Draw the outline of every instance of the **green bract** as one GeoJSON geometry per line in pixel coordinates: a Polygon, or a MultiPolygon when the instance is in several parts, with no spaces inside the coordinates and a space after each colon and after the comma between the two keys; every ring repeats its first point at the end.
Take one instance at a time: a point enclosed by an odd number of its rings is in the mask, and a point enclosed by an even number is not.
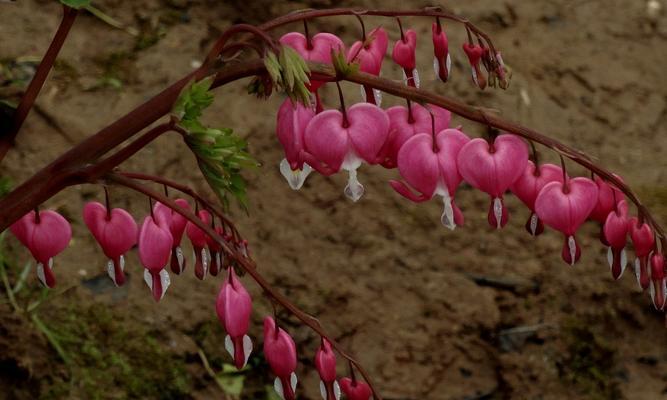
{"type": "Polygon", "coordinates": [[[266,69],[275,85],[280,88],[294,101],[298,101],[306,105],[310,103],[310,93],[305,85],[309,83],[308,75],[310,71],[304,60],[295,50],[288,46],[281,46],[280,52],[278,56],[272,52],[268,52],[264,59],[266,69]]]}

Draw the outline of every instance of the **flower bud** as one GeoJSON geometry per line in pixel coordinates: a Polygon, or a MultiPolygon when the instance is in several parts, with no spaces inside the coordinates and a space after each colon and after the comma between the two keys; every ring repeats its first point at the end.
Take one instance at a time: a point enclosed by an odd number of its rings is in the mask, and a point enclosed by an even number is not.
{"type": "Polygon", "coordinates": [[[297,377],[295,373],[297,361],[296,345],[290,335],[277,325],[273,318],[267,316],[264,320],[264,355],[274,374],[277,376],[274,382],[274,388],[277,394],[284,400],[293,400],[296,398],[295,393],[297,382],[297,377]]]}

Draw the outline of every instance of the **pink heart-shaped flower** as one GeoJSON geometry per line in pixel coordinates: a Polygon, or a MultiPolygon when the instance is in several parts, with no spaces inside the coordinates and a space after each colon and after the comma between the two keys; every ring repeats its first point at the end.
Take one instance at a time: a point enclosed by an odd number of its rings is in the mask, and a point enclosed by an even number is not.
{"type": "MultiPolygon", "coordinates": [[[[608,215],[614,210],[614,206],[625,198],[623,192],[617,188],[613,187],[604,180],[598,176],[594,176],[594,180],[598,187],[598,200],[589,218],[602,223],[606,221],[608,215]]],[[[621,178],[617,176],[617,178],[621,178]]]]}
{"type": "Polygon", "coordinates": [[[540,192],[535,202],[535,211],[538,217],[543,220],[545,224],[565,234],[565,243],[563,248],[562,257],[568,264],[573,265],[578,261],[581,252],[574,235],[578,229],[586,220],[597,201],[597,186],[592,180],[582,177],[570,179],[566,183],[556,182],[551,182],[545,185],[540,192]]]}
{"type": "MultiPolygon", "coordinates": [[[[163,204],[158,202],[153,208],[153,212],[159,225],[168,227],[172,237],[171,270],[178,275],[184,271],[186,265],[186,261],[180,246],[183,234],[186,228],[188,220],[182,215],[163,204]]],[[[174,199],[174,201],[179,207],[185,210],[190,210],[190,206],[186,199],[174,199]]]]}
{"type": "Polygon", "coordinates": [[[490,195],[492,199],[488,215],[489,224],[493,227],[499,229],[507,223],[509,217],[502,200],[504,192],[524,173],[528,160],[528,150],[524,141],[516,136],[508,134],[500,134],[491,145],[485,140],[480,138],[474,139],[467,143],[460,151],[457,158],[458,168],[464,180],[474,187],[485,192],[490,195]]]}
{"type": "Polygon", "coordinates": [[[627,264],[627,259],[625,249],[629,227],[628,210],[628,204],[623,198],[617,205],[616,210],[609,213],[603,227],[603,234],[607,241],[609,246],[607,256],[608,262],[610,266],[613,278],[617,280],[621,277],[627,264]]]}
{"type": "Polygon", "coordinates": [[[434,52],[434,70],[438,78],[443,82],[447,82],[451,68],[451,59],[448,48],[448,37],[438,21],[432,24],[432,37],[434,52]]]}
{"type": "Polygon", "coordinates": [[[311,169],[304,161],[301,156],[304,149],[304,135],[306,127],[315,115],[315,111],[311,107],[307,107],[298,102],[294,103],[288,98],[283,103],[280,108],[277,116],[276,131],[278,138],[284,149],[285,157],[281,162],[280,166],[280,170],[290,186],[294,190],[300,189],[311,169]]]}
{"type": "Polygon", "coordinates": [[[149,215],[144,220],[139,232],[138,247],[139,258],[142,264],[145,268],[144,274],[144,278],[151,291],[156,302],[162,299],[170,283],[169,276],[165,268],[169,261],[171,255],[172,243],[172,236],[167,226],[159,225],[153,217],[149,215]]]}
{"type": "Polygon", "coordinates": [[[419,77],[416,68],[416,44],[417,40],[416,31],[409,29],[405,32],[404,36],[395,43],[392,53],[392,58],[396,64],[402,67],[404,75],[404,79],[407,85],[418,88],[420,86],[419,77]]]}
{"type": "Polygon", "coordinates": [[[27,247],[37,262],[37,272],[41,283],[45,286],[51,288],[55,286],[56,281],[52,270],[53,264],[53,258],[65,249],[68,245],[71,238],[71,227],[69,223],[66,219],[56,212],[51,210],[45,210],[36,215],[35,211],[31,211],[10,226],[10,230],[23,245],[27,247]]]}
{"type": "Polygon", "coordinates": [[[634,217],[629,219],[629,223],[628,227],[630,236],[634,247],[636,256],[634,264],[635,272],[640,287],[644,290],[649,288],[650,281],[648,268],[649,256],[655,245],[655,240],[653,231],[649,225],[644,222],[640,222],[638,218],[634,217]]]}
{"type": "MultiPolygon", "coordinates": [[[[206,276],[208,271],[210,257],[207,251],[208,240],[208,235],[200,228],[191,222],[188,222],[186,226],[186,234],[192,243],[195,262],[195,276],[202,281],[206,276]]],[[[211,221],[211,214],[206,210],[199,210],[197,214],[200,220],[206,225],[210,225],[211,221]]]]}
{"type": "Polygon", "coordinates": [[[323,338],[321,340],[321,344],[316,353],[315,360],[316,369],[320,377],[320,388],[321,394],[324,400],[335,400],[340,398],[340,388],[338,383],[336,380],[336,357],[331,344],[327,339],[323,338]]]}
{"type": "Polygon", "coordinates": [[[561,168],[552,164],[546,164],[540,165],[538,169],[533,162],[529,160],[523,173],[509,189],[531,210],[531,214],[525,226],[529,233],[535,236],[543,233],[543,223],[534,212],[536,198],[542,188],[549,182],[563,182],[563,172],[561,168]]]}
{"type": "Polygon", "coordinates": [[[273,386],[280,397],[286,400],[293,400],[296,398],[295,393],[297,382],[297,378],[295,372],[297,364],[297,355],[295,343],[291,336],[281,328],[277,326],[277,323],[270,317],[265,317],[264,322],[264,354],[267,361],[273,372],[277,376],[273,386]]]}
{"type": "Polygon", "coordinates": [[[468,58],[469,62],[471,66],[471,71],[472,79],[476,86],[483,90],[486,86],[486,80],[481,70],[480,66],[480,62],[484,56],[487,50],[482,46],[465,42],[462,46],[464,51],[468,58]]]}
{"type": "Polygon", "coordinates": [[[234,268],[230,267],[226,278],[218,295],[216,302],[216,311],[219,319],[224,328],[227,333],[225,340],[225,347],[230,354],[234,359],[235,366],[240,370],[246,365],[252,349],[252,342],[250,338],[247,334],[249,326],[252,309],[252,300],[245,288],[235,275],[234,268]]]}
{"type": "Polygon", "coordinates": [[[656,251],[652,254],[650,261],[651,265],[651,280],[650,293],[654,306],[658,310],[664,310],[667,297],[667,281],[665,275],[665,269],[666,265],[664,256],[660,252],[656,251]]]}
{"type": "Polygon", "coordinates": [[[451,113],[447,110],[437,106],[429,105],[430,110],[433,114],[433,118],[427,108],[415,103],[411,103],[411,113],[408,112],[408,108],[403,106],[398,106],[390,107],[386,112],[390,121],[388,138],[384,144],[380,153],[381,164],[387,168],[392,168],[396,167],[398,152],[406,141],[413,136],[419,133],[427,133],[432,132],[434,123],[436,133],[448,128],[451,120],[451,113]]]}
{"type": "Polygon", "coordinates": [[[342,391],[346,396],[348,400],[369,400],[373,394],[371,389],[369,385],[364,382],[359,381],[355,380],[345,377],[340,380],[340,386],[342,391]]]}
{"type": "MultiPolygon", "coordinates": [[[[340,38],[330,33],[319,33],[310,38],[310,45],[307,39],[303,34],[296,32],[289,32],[280,38],[280,43],[291,47],[297,51],[305,60],[320,63],[331,64],[331,55],[332,51],[344,51],[344,45],[340,38]]],[[[313,93],[326,82],[312,81],[310,84],[310,89],[313,93]]]]}
{"type": "MultiPolygon", "coordinates": [[[[380,27],[373,30],[368,36],[365,42],[357,41],[348,50],[346,58],[348,63],[358,63],[360,71],[379,76],[388,44],[388,40],[386,32],[380,27]]],[[[382,92],[369,86],[362,85],[362,97],[363,101],[380,106],[382,99],[382,92]]]]}
{"type": "Polygon", "coordinates": [[[84,222],[101,247],[105,255],[110,259],[107,265],[107,271],[110,277],[117,286],[123,285],[125,281],[124,268],[124,254],[132,248],[136,243],[138,230],[137,225],[133,217],[126,210],[119,208],[115,208],[109,211],[105,206],[98,202],[89,202],[84,206],[83,213],[83,218],[84,222]]]}

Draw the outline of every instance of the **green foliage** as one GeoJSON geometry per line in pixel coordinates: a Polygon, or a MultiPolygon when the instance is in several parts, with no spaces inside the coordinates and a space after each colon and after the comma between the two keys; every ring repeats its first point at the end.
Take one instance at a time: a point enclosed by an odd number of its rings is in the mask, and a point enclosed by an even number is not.
{"type": "Polygon", "coordinates": [[[12,184],[10,178],[2,176],[0,176],[0,197],[2,197],[10,191],[11,189],[12,184]]]}
{"type": "Polygon", "coordinates": [[[310,103],[310,93],[306,86],[309,82],[309,76],[310,71],[307,65],[303,59],[295,50],[288,46],[281,46],[280,52],[278,56],[272,52],[268,52],[267,56],[264,59],[266,69],[274,84],[282,90],[294,101],[299,101],[306,105],[310,103]]]}
{"type": "Polygon", "coordinates": [[[213,128],[203,125],[199,120],[204,110],[212,104],[214,97],[209,91],[212,80],[208,78],[198,82],[194,82],[183,91],[175,103],[171,114],[179,120],[179,124],[187,133],[185,141],[196,156],[200,168],[209,185],[220,199],[225,207],[229,207],[229,195],[232,195],[243,209],[247,210],[246,183],[240,172],[245,168],[257,167],[258,164],[247,151],[247,143],[228,128],[213,128]]]}
{"type": "Polygon", "coordinates": [[[332,52],[332,64],[337,74],[342,76],[346,76],[352,73],[355,73],[359,71],[359,63],[348,63],[346,56],[343,51],[337,52],[332,52]]]}
{"type": "Polygon", "coordinates": [[[60,0],[61,3],[72,8],[79,9],[84,8],[90,5],[91,1],[92,0],[60,0]]]}

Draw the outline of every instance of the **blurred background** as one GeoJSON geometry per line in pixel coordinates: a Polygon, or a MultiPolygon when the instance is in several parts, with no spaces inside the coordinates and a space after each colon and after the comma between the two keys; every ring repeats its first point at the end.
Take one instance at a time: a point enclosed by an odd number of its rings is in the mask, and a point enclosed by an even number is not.
{"type": "MultiPolygon", "coordinates": [[[[551,230],[534,240],[522,228],[529,213],[515,197],[506,196],[512,219],[503,231],[491,231],[486,220],[488,197],[463,185],[456,198],[466,217],[466,225],[451,232],[440,225],[441,202],[412,204],[395,193],[386,182],[399,176],[396,170],[362,167],[359,175],[367,194],[354,205],[342,195],[347,176],[322,177],[312,173],[301,192],[292,191],[277,170],[283,154],[274,132],[280,94],[262,102],[246,94],[246,80],[220,89],[204,120],[213,126],[230,127],[249,142],[249,150],[263,165],[249,174],[249,216],[235,207],[231,215],[248,240],[261,272],[301,308],[317,317],[333,336],[359,357],[387,400],[435,399],[667,399],[667,334],[664,314],[654,310],[647,293],[641,293],[630,268],[618,282],[613,282],[595,223],[584,226],[578,237],[584,252],[580,263],[570,268],[560,260],[562,237],[551,230]]],[[[175,276],[164,300],[157,305],[149,295],[135,251],[127,258],[128,285],[116,289],[105,275],[106,260],[80,219],[84,202],[104,199],[101,186],[80,186],[63,191],[44,205],[58,210],[73,223],[72,245],[54,261],[59,285],[49,293],[40,288],[33,270],[24,269],[31,258],[12,236],[5,235],[1,248],[6,280],[0,302],[0,397],[11,399],[271,399],[272,377],[259,351],[254,353],[247,370],[233,373],[213,306],[222,278],[197,281],[190,266],[185,275],[175,276]]],[[[442,84],[433,75],[430,18],[403,18],[403,25],[418,31],[418,67],[424,88],[492,109],[588,153],[625,179],[664,225],[667,221],[667,89],[664,78],[664,59],[667,54],[667,5],[664,0],[518,1],[451,0],[441,6],[466,17],[490,34],[514,74],[509,90],[478,91],[471,82],[467,60],[460,47],[466,35],[462,27],[445,21],[453,62],[452,81],[442,84]]],[[[259,23],[297,9],[348,6],[375,8],[420,8],[433,3],[418,1],[274,1],[102,0],[92,2],[103,14],[80,14],[14,149],[3,162],[0,174],[17,184],[72,145],[96,132],[195,68],[217,36],[233,23],[259,23]]],[[[60,21],[60,7],[56,1],[21,0],[0,5],[0,101],[15,102],[24,90],[60,21]]],[[[168,133],[124,164],[123,169],[159,174],[193,186],[212,198],[191,154],[177,135],[168,133]]],[[[319,399],[318,379],[312,360],[320,338],[283,313],[283,323],[299,344],[299,399],[319,399]]],[[[328,31],[340,35],[348,45],[360,38],[360,27],[353,16],[312,21],[311,32],[328,31]]],[[[254,311],[250,335],[261,350],[261,320],[272,308],[249,279],[243,279],[254,297],[254,311]]],[[[138,221],[148,211],[145,199],[121,189],[111,188],[112,203],[130,210],[138,221]]],[[[390,49],[399,34],[394,20],[364,17],[367,29],[382,25],[390,34],[390,49]]],[[[481,136],[486,128],[455,117],[468,135],[481,136]]],[[[402,72],[386,58],[382,76],[399,80],[402,72]]],[[[347,104],[360,101],[359,88],[345,83],[347,104]]],[[[321,92],[326,106],[337,107],[335,87],[321,92]]],[[[556,162],[555,155],[542,148],[541,159],[556,162]]],[[[385,94],[383,106],[403,103],[385,94]]],[[[588,175],[569,162],[569,174],[588,175]]],[[[300,23],[288,29],[303,31],[300,23]]],[[[341,361],[339,373],[348,371],[341,361]]]]}

